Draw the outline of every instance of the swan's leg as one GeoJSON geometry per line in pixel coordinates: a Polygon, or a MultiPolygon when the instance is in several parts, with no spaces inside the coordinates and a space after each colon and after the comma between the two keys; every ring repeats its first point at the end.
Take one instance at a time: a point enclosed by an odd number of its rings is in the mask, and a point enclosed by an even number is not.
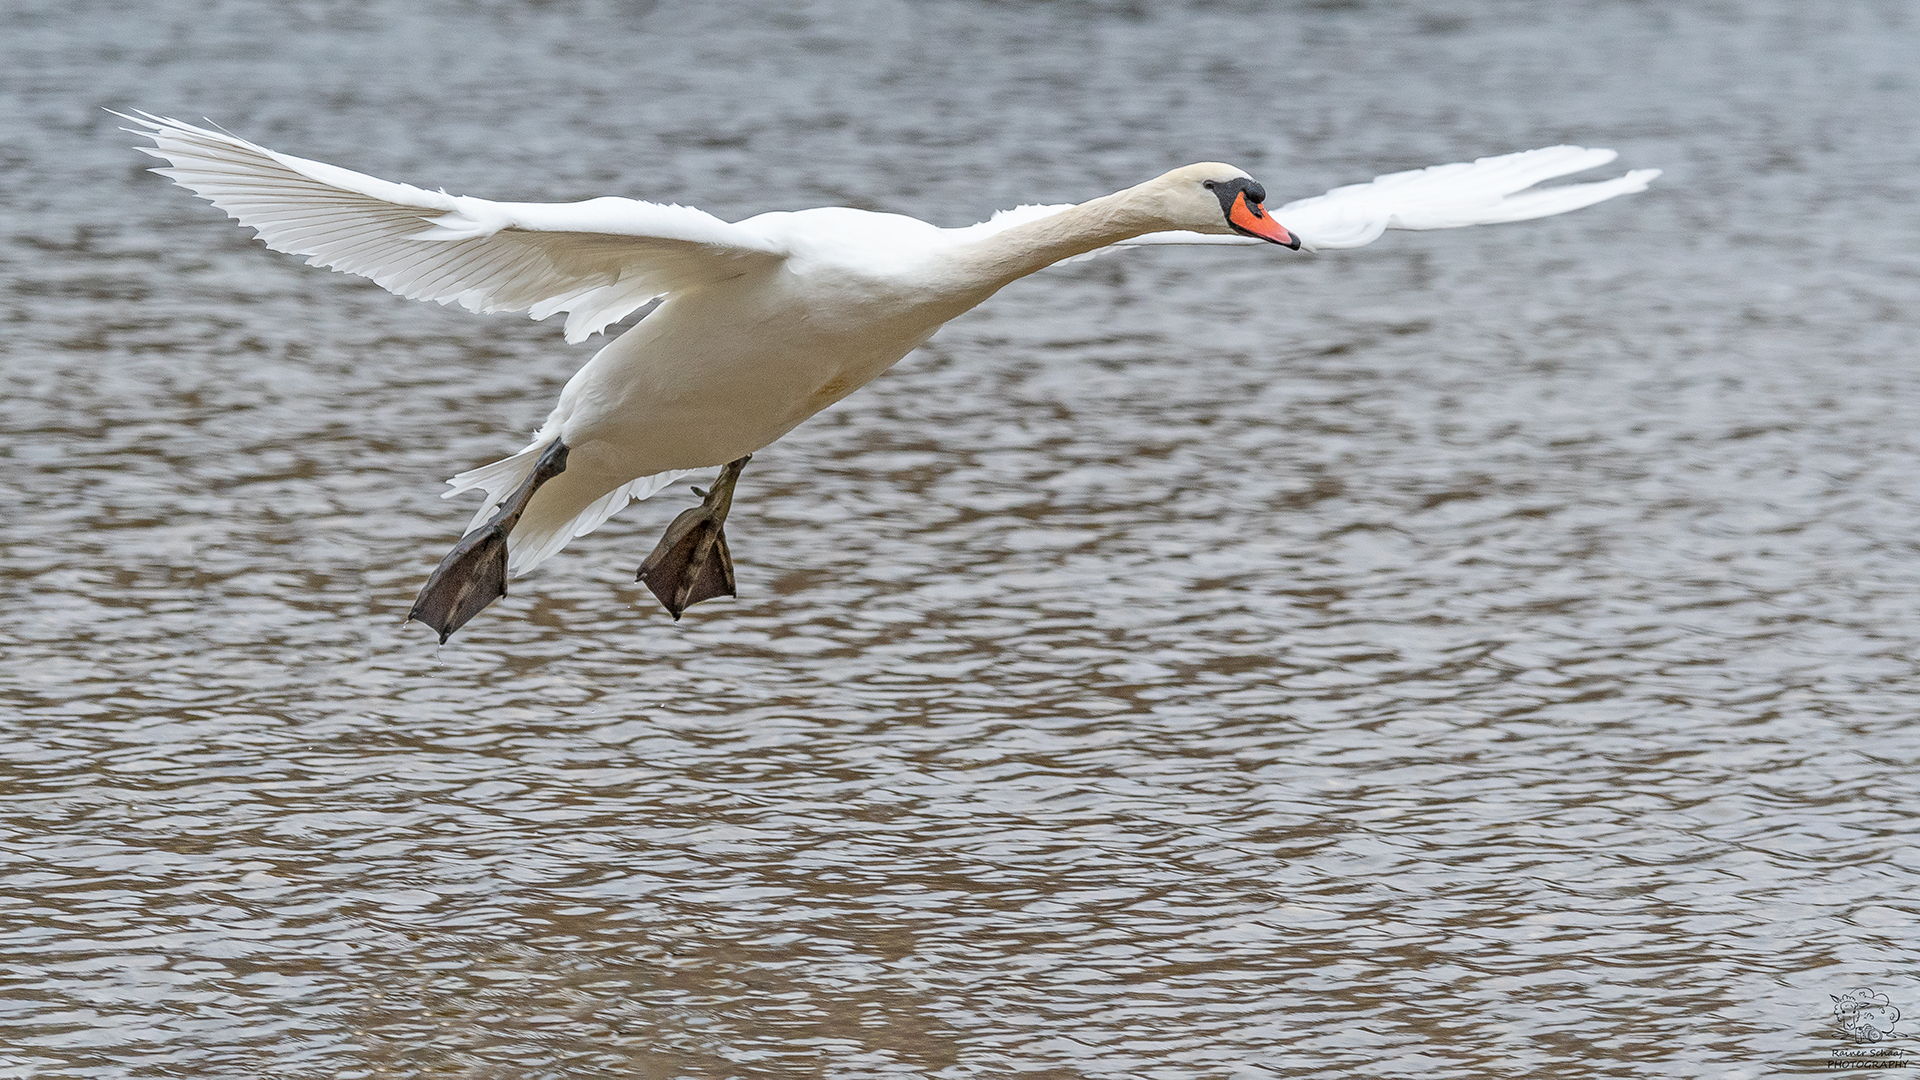
{"type": "Polygon", "coordinates": [[[736,595],[734,573],[723,528],[738,478],[752,455],[748,455],[728,463],[704,498],[702,504],[679,514],[637,572],[636,581],[644,582],[677,621],[686,607],[709,598],[736,595]]]}
{"type": "Polygon", "coordinates": [[[420,592],[407,619],[421,621],[437,631],[441,643],[494,600],[507,594],[507,537],[540,486],[564,471],[569,448],[557,438],[538,458],[525,482],[499,503],[497,511],[485,524],[463,537],[434,570],[420,592]]]}

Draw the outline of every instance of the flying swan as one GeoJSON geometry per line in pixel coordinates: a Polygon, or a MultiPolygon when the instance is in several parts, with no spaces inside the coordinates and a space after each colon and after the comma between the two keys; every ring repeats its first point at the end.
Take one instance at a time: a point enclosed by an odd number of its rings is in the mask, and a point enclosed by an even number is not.
{"type": "Polygon", "coordinates": [[[1267,210],[1265,188],[1242,170],[1222,163],[1197,163],[1078,205],[1022,206],[965,228],[941,228],[910,217],[840,207],[766,213],[732,224],[693,208],[609,196],[575,203],[505,203],[429,191],[270,150],[229,134],[142,112],[125,118],[169,167],[156,169],[248,226],[271,248],[371,280],[402,297],[458,304],[473,312],[527,311],[538,320],[566,311],[565,339],[577,343],[659,298],[659,306],[597,353],[571,379],[526,449],[452,478],[447,496],[482,488],[488,497],[464,536],[431,574],[409,613],[446,639],[526,573],[636,499],[645,499],[694,470],[723,467],[701,504],[679,515],[637,573],[676,619],[688,605],[736,591],[723,525],[737,480],[750,455],[885,371],[948,322],[1026,274],[1105,247],[1162,244],[1267,244],[1306,250],[1360,247],[1390,229],[1427,230],[1534,219],[1643,190],[1660,170],[1634,170],[1612,180],[1533,189],[1540,182],[1609,163],[1614,151],[1558,146],[1391,174],[1267,210]]]}

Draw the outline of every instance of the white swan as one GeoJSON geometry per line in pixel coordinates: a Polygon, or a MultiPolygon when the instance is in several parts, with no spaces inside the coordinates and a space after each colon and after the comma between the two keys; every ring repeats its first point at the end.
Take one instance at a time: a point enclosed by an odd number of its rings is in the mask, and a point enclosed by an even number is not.
{"type": "Polygon", "coordinates": [[[529,311],[536,320],[566,311],[565,337],[580,341],[660,297],[660,306],[594,356],[568,383],[532,443],[515,455],[454,477],[449,496],[479,487],[489,495],[466,535],[429,578],[410,616],[432,625],[442,640],[506,590],[506,578],[527,572],[637,498],[646,498],[692,470],[727,465],[705,502],[676,519],[640,573],[676,618],[689,603],[733,592],[733,574],[722,527],[735,480],[749,455],[883,372],[951,320],[1014,280],[1066,259],[1113,245],[1269,243],[1310,250],[1362,246],[1389,229],[1435,229],[1542,218],[1643,189],[1659,170],[1637,170],[1608,181],[1527,190],[1542,181],[1608,163],[1614,151],[1560,146],[1388,175],[1265,211],[1265,190],[1242,170],[1220,163],[1195,164],[1079,205],[1020,207],[968,228],[942,229],[910,217],[842,208],[766,213],[731,225],[696,209],[612,197],[567,204],[503,203],[419,189],[273,151],[231,135],[148,114],[119,113],[156,145],[139,149],[169,163],[158,171],[214,203],[276,250],[308,256],[308,263],[364,276],[404,297],[459,304],[475,312],[529,311]]]}

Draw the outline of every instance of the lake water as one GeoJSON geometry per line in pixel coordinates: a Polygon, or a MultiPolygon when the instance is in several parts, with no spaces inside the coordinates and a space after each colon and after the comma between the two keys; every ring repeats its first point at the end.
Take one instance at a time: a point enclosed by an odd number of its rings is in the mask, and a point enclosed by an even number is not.
{"type": "Polygon", "coordinates": [[[1920,1018],[1875,1041],[1836,1025],[1836,998],[1920,1015],[1920,80],[1915,10],[1905,3],[1106,3],[139,2],[0,5],[0,544],[0,1077],[917,1078],[1768,1077],[1920,1062],[1920,1018]],[[475,507],[438,500],[442,478],[516,450],[596,344],[567,347],[554,325],[419,305],[274,252],[155,175],[102,105],[214,120],[274,148],[460,194],[553,201],[615,193],[698,205],[724,216],[841,203],[964,224],[1010,204],[1083,200],[1197,159],[1244,165],[1281,201],[1396,169],[1562,142],[1619,148],[1624,167],[1667,169],[1652,191],[1547,222],[1387,238],[1358,252],[1164,248],[1115,254],[1021,281],[867,388],[755,457],[729,524],[741,593],[672,622],[631,575],[689,493],[682,484],[574,544],[443,647],[401,617],[475,507]]]}

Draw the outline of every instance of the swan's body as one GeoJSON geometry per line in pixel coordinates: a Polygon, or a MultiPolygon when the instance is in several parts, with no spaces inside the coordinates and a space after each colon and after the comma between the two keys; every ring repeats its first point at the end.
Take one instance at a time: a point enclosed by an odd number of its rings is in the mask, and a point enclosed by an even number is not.
{"type": "Polygon", "coordinates": [[[946,230],[909,217],[841,208],[768,213],[730,225],[697,210],[610,197],[572,204],[510,204],[430,192],[270,151],[227,134],[152,116],[136,119],[171,168],[160,170],[258,231],[269,246],[372,279],[398,294],[487,311],[526,310],[538,319],[567,310],[566,337],[577,342],[660,297],[660,306],[594,356],[570,381],[530,446],[514,456],[453,478],[454,493],[481,487],[490,495],[470,529],[484,524],[505,493],[527,488],[502,534],[508,574],[523,574],[636,498],[645,498],[688,472],[742,459],[885,371],[948,322],[1027,273],[1109,246],[1168,243],[1272,243],[1311,248],[1360,247],[1388,228],[1431,229],[1544,217],[1645,188],[1658,170],[1642,170],[1608,181],[1528,191],[1540,181],[1606,163],[1612,151],[1557,147],[1388,176],[1263,212],[1264,191],[1241,170],[1214,162],[1188,166],[1124,191],[1073,206],[1024,207],[971,227],[946,230]],[[542,482],[527,483],[543,453],[558,443],[562,466],[542,482]]]}

